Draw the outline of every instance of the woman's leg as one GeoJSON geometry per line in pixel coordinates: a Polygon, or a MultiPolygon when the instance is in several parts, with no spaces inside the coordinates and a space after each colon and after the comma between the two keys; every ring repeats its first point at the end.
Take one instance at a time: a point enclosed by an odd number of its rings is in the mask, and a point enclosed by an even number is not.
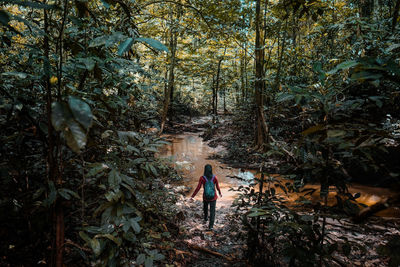
{"type": "Polygon", "coordinates": [[[214,222],[215,218],[216,201],[217,200],[215,200],[211,202],[210,203],[210,216],[209,229],[212,229],[213,227],[214,222]]]}
{"type": "Polygon", "coordinates": [[[204,221],[207,221],[208,217],[208,203],[210,202],[204,201],[203,200],[203,205],[204,217],[204,221]]]}

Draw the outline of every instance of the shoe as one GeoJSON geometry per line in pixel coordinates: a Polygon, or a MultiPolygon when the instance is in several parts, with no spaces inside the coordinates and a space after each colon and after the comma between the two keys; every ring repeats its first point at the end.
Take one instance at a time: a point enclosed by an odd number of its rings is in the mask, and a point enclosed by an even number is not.
{"type": "Polygon", "coordinates": [[[209,231],[213,231],[213,227],[209,227],[208,229],[209,231]]]}

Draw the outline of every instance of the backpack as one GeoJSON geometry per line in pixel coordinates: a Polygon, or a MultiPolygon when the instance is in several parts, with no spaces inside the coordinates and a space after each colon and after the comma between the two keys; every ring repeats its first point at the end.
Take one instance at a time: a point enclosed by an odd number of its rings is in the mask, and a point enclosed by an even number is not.
{"type": "Polygon", "coordinates": [[[213,176],[209,181],[206,176],[203,176],[203,177],[206,181],[204,187],[204,195],[205,199],[209,199],[210,200],[214,198],[215,196],[215,189],[214,180],[215,176],[213,174],[213,176]]]}

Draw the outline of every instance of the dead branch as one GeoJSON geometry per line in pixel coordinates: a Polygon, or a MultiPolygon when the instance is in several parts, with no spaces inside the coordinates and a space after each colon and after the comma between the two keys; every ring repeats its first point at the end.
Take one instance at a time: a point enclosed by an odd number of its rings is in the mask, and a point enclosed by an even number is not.
{"type": "Polygon", "coordinates": [[[221,257],[229,261],[234,261],[234,258],[227,256],[212,250],[206,248],[191,244],[187,244],[190,248],[195,250],[203,252],[214,255],[220,257],[221,257]]]}

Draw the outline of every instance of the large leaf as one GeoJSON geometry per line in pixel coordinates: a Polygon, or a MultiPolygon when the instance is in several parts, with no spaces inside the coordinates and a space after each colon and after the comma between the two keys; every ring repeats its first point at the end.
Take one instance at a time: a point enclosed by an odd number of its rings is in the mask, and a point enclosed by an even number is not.
{"type": "MultiPolygon", "coordinates": [[[[21,79],[26,79],[28,76],[28,74],[21,72],[5,72],[0,75],[7,76],[11,76],[21,79]]],[[[0,12],[0,21],[1,19],[1,10],[0,12]]]]}
{"type": "Polygon", "coordinates": [[[96,175],[104,170],[109,168],[107,164],[101,163],[93,163],[92,165],[91,163],[89,167],[90,169],[87,174],[87,177],[95,176],[96,175]]]}
{"type": "Polygon", "coordinates": [[[319,131],[324,129],[325,127],[324,125],[320,124],[313,126],[307,129],[302,132],[302,135],[308,135],[319,131]]]}
{"type": "Polygon", "coordinates": [[[362,81],[367,80],[375,80],[380,79],[383,75],[378,73],[374,73],[366,71],[360,71],[362,72],[357,72],[352,74],[351,77],[352,80],[362,81]]]}
{"type": "Polygon", "coordinates": [[[120,175],[118,171],[114,169],[110,171],[108,178],[108,182],[110,187],[114,189],[119,188],[120,184],[122,180],[120,175]]]}
{"type": "Polygon", "coordinates": [[[152,267],[153,265],[153,258],[148,257],[147,259],[146,257],[145,263],[145,267],[152,267]]]}
{"type": "Polygon", "coordinates": [[[91,243],[89,243],[93,251],[96,256],[99,256],[101,252],[101,246],[99,240],[95,238],[94,238],[89,242],[91,243]]]}
{"type": "Polygon", "coordinates": [[[68,120],[66,129],[64,130],[64,134],[68,145],[74,152],[79,153],[82,148],[86,145],[87,138],[86,137],[86,132],[80,125],[80,124],[73,120],[68,120]]]}
{"type": "Polygon", "coordinates": [[[130,49],[132,45],[134,40],[132,39],[134,38],[129,38],[123,42],[119,45],[118,51],[118,55],[121,56],[130,49]]]}
{"type": "Polygon", "coordinates": [[[104,234],[102,235],[98,235],[95,237],[104,237],[112,241],[118,246],[119,246],[123,243],[122,242],[121,238],[117,237],[112,236],[114,235],[108,234],[104,234]]]}
{"type": "Polygon", "coordinates": [[[135,41],[138,41],[143,42],[147,44],[153,48],[157,50],[162,51],[168,52],[168,48],[163,44],[159,41],[151,38],[147,38],[139,37],[141,38],[136,38],[135,41]]]}
{"type": "Polygon", "coordinates": [[[68,104],[71,111],[76,121],[78,121],[87,131],[92,124],[93,118],[93,117],[90,106],[85,102],[77,98],[73,97],[69,97],[68,100],[68,104]]]}
{"type": "Polygon", "coordinates": [[[66,104],[61,102],[53,102],[52,105],[52,110],[51,121],[54,128],[58,131],[64,130],[66,125],[66,121],[71,119],[72,117],[70,112],[66,104]]]}
{"type": "Polygon", "coordinates": [[[346,61],[339,64],[333,69],[327,72],[327,74],[333,74],[340,70],[348,69],[352,67],[356,66],[360,63],[358,61],[352,60],[348,60],[350,61],[346,61]]]}
{"type": "Polygon", "coordinates": [[[145,258],[145,254],[139,254],[136,259],[136,262],[138,265],[142,265],[145,261],[146,257],[145,258]]]}
{"type": "Polygon", "coordinates": [[[9,21],[10,21],[10,16],[6,11],[0,10],[0,23],[4,25],[5,26],[7,26],[9,21]]]}
{"type": "Polygon", "coordinates": [[[136,233],[140,233],[141,229],[140,225],[138,224],[137,220],[133,219],[132,217],[129,221],[132,228],[135,232],[136,233]]]}

